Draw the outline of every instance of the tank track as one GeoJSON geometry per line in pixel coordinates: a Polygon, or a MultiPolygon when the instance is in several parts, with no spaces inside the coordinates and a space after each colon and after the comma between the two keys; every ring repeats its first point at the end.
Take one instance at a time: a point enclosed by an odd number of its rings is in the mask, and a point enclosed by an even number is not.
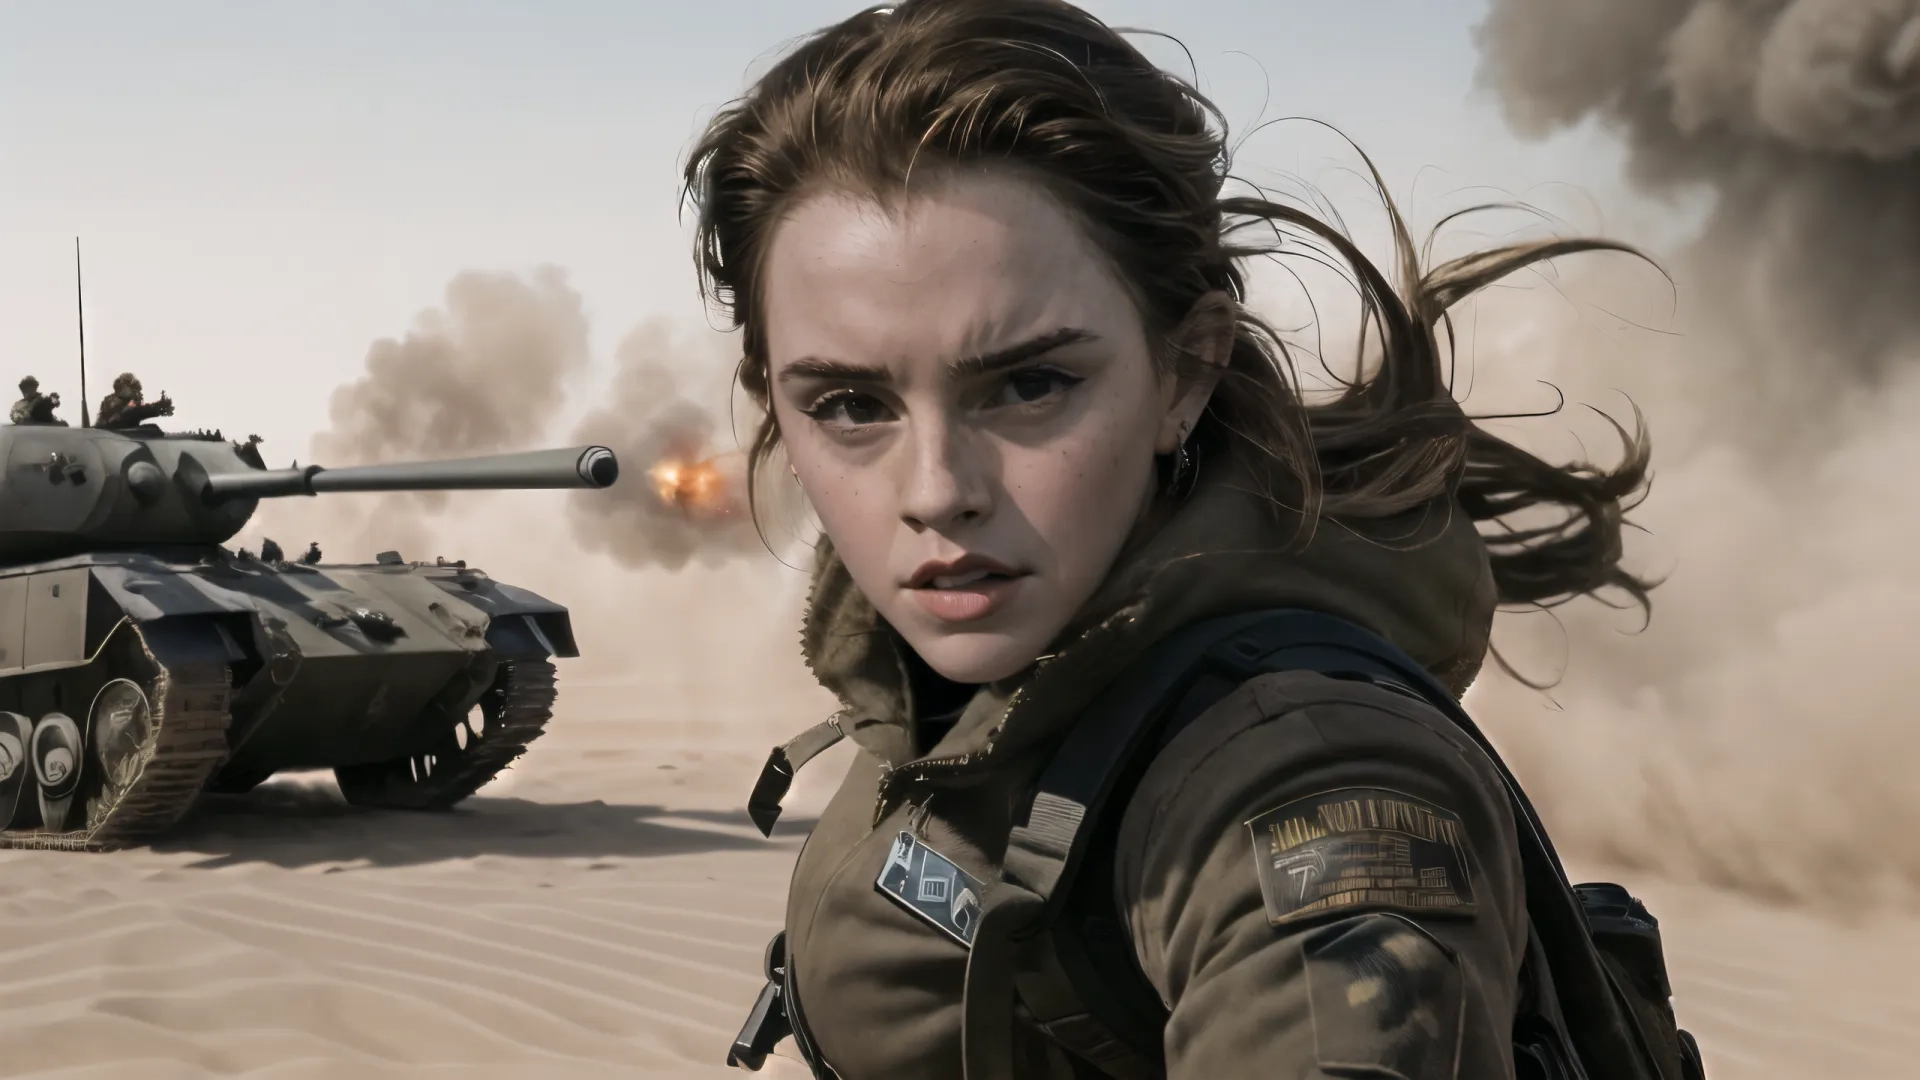
{"type": "MultiPolygon", "coordinates": [[[[135,679],[149,695],[152,735],[138,776],[120,792],[96,791],[84,805],[86,828],[56,832],[29,830],[0,832],[0,848],[77,851],[103,851],[142,844],[172,828],[188,810],[228,755],[227,730],[230,687],[227,666],[220,664],[165,665],[148,647],[135,624],[123,630],[133,635],[139,661],[150,669],[148,677],[135,679]]],[[[136,673],[109,668],[109,676],[130,677],[136,673]]],[[[104,653],[102,660],[111,666],[110,656],[128,656],[125,652],[104,653]]]]}
{"type": "Polygon", "coordinates": [[[480,704],[485,722],[479,739],[454,752],[437,756],[447,769],[418,776],[410,771],[410,759],[378,766],[335,770],[343,795],[354,805],[372,808],[428,810],[448,808],[470,796],[511,765],[545,729],[557,697],[555,666],[548,660],[517,660],[503,662],[495,682],[482,696],[480,704]]]}
{"type": "Polygon", "coordinates": [[[487,714],[483,738],[462,755],[460,767],[446,775],[441,792],[449,805],[473,794],[524,754],[529,744],[543,733],[557,698],[557,670],[550,661],[520,661],[502,663],[503,673],[486,695],[497,696],[497,711],[487,714]]]}

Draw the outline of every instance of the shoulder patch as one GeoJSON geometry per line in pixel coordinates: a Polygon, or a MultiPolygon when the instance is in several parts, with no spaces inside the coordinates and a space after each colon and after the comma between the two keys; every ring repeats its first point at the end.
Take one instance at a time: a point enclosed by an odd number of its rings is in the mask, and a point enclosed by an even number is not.
{"type": "Polygon", "coordinates": [[[1256,867],[1270,924],[1279,926],[1331,911],[1394,909],[1421,914],[1472,914],[1475,908],[1469,872],[1473,861],[1458,815],[1431,802],[1391,790],[1355,787],[1331,790],[1285,804],[1248,821],[1256,867]]]}

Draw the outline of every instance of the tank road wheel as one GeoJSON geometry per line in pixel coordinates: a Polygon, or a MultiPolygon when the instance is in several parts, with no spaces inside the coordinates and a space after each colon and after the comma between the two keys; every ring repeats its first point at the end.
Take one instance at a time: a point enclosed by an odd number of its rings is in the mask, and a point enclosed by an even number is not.
{"type": "Polygon", "coordinates": [[[170,667],[148,643],[137,624],[122,625],[92,662],[81,667],[16,676],[0,686],[12,710],[0,713],[0,847],[81,850],[103,850],[141,843],[165,831],[185,813],[226,755],[228,672],[225,664],[191,663],[170,667]]]}
{"type": "MultiPolygon", "coordinates": [[[[82,777],[85,744],[79,725],[69,717],[59,712],[51,712],[42,716],[34,726],[30,743],[29,756],[39,791],[38,809],[43,828],[57,833],[65,830],[82,777]]],[[[98,778],[104,790],[108,778],[103,774],[98,778]]]]}
{"type": "Polygon", "coordinates": [[[33,770],[27,753],[31,744],[32,722],[28,717],[17,713],[0,712],[0,830],[15,820],[22,795],[30,785],[33,770]]]}
{"type": "Polygon", "coordinates": [[[335,774],[342,794],[351,805],[373,808],[423,810],[448,808],[476,792],[525,751],[527,745],[542,733],[556,698],[554,665],[544,660],[523,660],[500,663],[496,679],[466,718],[444,733],[431,750],[386,762],[337,768],[335,774]]]}

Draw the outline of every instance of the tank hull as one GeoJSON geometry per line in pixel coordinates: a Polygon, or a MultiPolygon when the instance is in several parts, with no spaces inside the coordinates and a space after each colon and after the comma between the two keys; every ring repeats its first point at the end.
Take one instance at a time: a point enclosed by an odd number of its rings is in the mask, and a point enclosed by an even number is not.
{"type": "MultiPolygon", "coordinates": [[[[204,788],[244,789],[280,770],[332,768],[350,800],[378,805],[447,806],[482,785],[540,733],[553,699],[551,658],[577,656],[567,612],[560,605],[462,566],[392,562],[358,565],[270,563],[216,547],[98,552],[0,569],[0,773],[5,773],[9,722],[39,751],[48,716],[71,716],[82,777],[75,809],[22,794],[0,837],[3,846],[113,847],[163,831],[204,788]],[[110,828],[115,802],[151,769],[178,773],[164,785],[179,804],[171,818],[155,811],[136,828],[110,828]],[[109,753],[131,722],[152,746],[109,753]]],[[[59,787],[31,760],[23,764],[41,798],[59,787]]],[[[0,815],[8,812],[6,780],[0,776],[0,815]]]]}

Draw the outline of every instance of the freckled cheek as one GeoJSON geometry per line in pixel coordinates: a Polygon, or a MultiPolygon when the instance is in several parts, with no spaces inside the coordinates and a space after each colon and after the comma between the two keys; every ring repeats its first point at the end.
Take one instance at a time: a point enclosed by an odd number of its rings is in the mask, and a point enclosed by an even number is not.
{"type": "Polygon", "coordinates": [[[837,459],[831,448],[814,445],[790,445],[787,451],[794,462],[807,500],[837,550],[855,571],[857,577],[863,576],[871,562],[883,566],[899,519],[898,495],[882,470],[873,465],[856,464],[837,459]]]}
{"type": "Polygon", "coordinates": [[[809,500],[816,508],[847,499],[850,491],[860,486],[859,470],[844,460],[845,455],[814,425],[797,416],[789,417],[780,409],[780,441],[793,470],[794,479],[799,481],[809,500]]]}
{"type": "Polygon", "coordinates": [[[803,489],[813,507],[830,524],[841,521],[853,521],[879,513],[878,487],[872,476],[863,476],[860,470],[829,463],[801,471],[803,489]]]}
{"type": "Polygon", "coordinates": [[[1016,460],[1009,460],[1006,481],[1008,495],[1044,541],[1060,573],[1070,580],[1105,574],[1105,565],[1090,565],[1109,556],[1132,525],[1138,494],[1151,467],[1150,450],[1134,444],[1144,436],[1119,426],[1089,430],[1020,454],[1016,460]]]}

